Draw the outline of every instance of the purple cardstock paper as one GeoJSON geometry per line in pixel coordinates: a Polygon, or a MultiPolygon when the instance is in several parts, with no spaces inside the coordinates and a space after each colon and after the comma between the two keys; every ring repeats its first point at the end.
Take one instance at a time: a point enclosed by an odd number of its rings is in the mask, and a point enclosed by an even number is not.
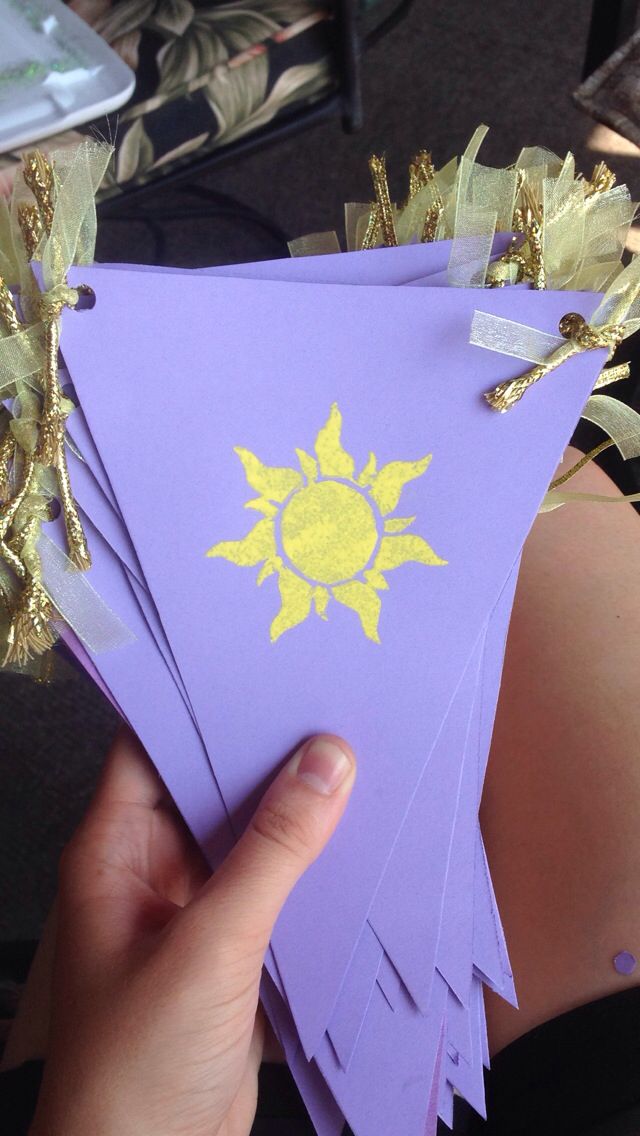
{"type": "MultiPolygon", "coordinates": [[[[451,690],[451,664],[469,651],[468,613],[485,603],[497,592],[496,561],[505,572],[503,547],[515,554],[530,522],[548,469],[552,470],[599,361],[590,357],[568,363],[562,385],[554,378],[554,404],[569,403],[560,439],[544,412],[550,384],[534,391],[517,412],[502,419],[481,404],[481,391],[513,369],[513,362],[470,347],[464,340],[479,293],[430,289],[428,294],[405,290],[344,288],[338,301],[334,289],[184,277],[171,289],[172,276],[85,270],[99,297],[96,308],[65,322],[65,354],[96,344],[80,396],[152,588],[206,736],[234,738],[234,727],[225,714],[196,695],[206,668],[195,650],[189,615],[206,609],[217,590],[214,643],[204,644],[198,654],[214,658],[223,649],[227,672],[217,680],[230,691],[247,686],[257,693],[250,720],[263,711],[257,672],[273,664],[282,678],[301,649],[311,648],[313,664],[327,683],[322,702],[339,691],[321,658],[317,621],[298,628],[274,650],[265,633],[261,640],[258,614],[266,606],[249,573],[196,556],[218,537],[243,535],[237,519],[247,485],[231,462],[233,443],[248,445],[267,462],[286,462],[295,444],[309,445],[325,420],[331,394],[342,398],[346,424],[351,414],[359,462],[367,460],[361,418],[374,445],[376,423],[383,423],[389,459],[394,451],[411,456],[437,448],[438,473],[429,471],[430,541],[448,553],[449,566],[430,573],[430,612],[450,649],[446,676],[429,672],[439,690],[451,690]],[[156,506],[157,475],[145,456],[147,445],[157,453],[160,446],[177,477],[168,480],[162,512],[171,519],[171,546],[164,525],[151,525],[149,509],[156,506]],[[163,371],[173,370],[172,351],[189,377],[189,399],[181,399],[182,430],[174,430],[173,387],[158,380],[163,371]],[[525,478],[517,465],[526,438],[543,430],[536,466],[546,463],[532,493],[530,467],[525,478]],[[198,334],[189,310],[195,307],[226,315],[212,342],[198,334]],[[99,357],[103,331],[120,326],[109,368],[111,392],[101,378],[99,357]],[[483,547],[468,548],[478,511],[468,507],[481,490],[483,547]],[[501,535],[496,523],[506,510],[525,510],[524,522],[501,535]],[[171,582],[187,577],[191,601],[176,608],[171,582]],[[476,475],[463,492],[456,466],[465,457],[476,475]],[[127,438],[128,425],[145,418],[149,437],[127,438]],[[224,381],[224,416],[220,416],[216,377],[224,381]],[[455,442],[448,437],[452,414],[460,424],[455,442]],[[505,460],[514,466],[514,479],[505,487],[505,460]],[[305,399],[295,400],[301,374],[305,376],[305,399]],[[292,440],[279,458],[273,450],[285,448],[284,423],[292,440]],[[497,546],[487,567],[486,541],[497,546]],[[220,417],[225,417],[223,437],[215,437],[220,417]],[[252,379],[259,361],[260,383],[252,379]],[[179,316],[183,334],[174,331],[179,316]]],[[[395,636],[415,658],[419,631],[404,602],[416,585],[416,570],[409,565],[386,600],[401,631],[395,636]]],[[[531,322],[531,294],[482,293],[482,307],[531,322]]],[[[227,800],[232,809],[245,803],[257,771],[227,757],[227,800]]],[[[593,305],[595,297],[536,294],[536,309],[554,327],[567,306],[593,305]]],[[[295,729],[276,728],[282,739],[270,762],[317,720],[313,697],[295,729]]],[[[376,646],[354,636],[349,648],[372,668],[384,657],[384,675],[393,669],[387,651],[371,654],[376,646]]],[[[335,717],[352,717],[358,689],[349,680],[335,704],[335,717]]],[[[337,642],[350,634],[343,611],[334,616],[337,642]]],[[[412,697],[413,683],[406,682],[393,697],[412,697]]],[[[407,487],[408,506],[417,503],[416,486],[407,487]]]]}
{"type": "MultiPolygon", "coordinates": [[[[514,362],[469,347],[466,338],[474,305],[552,330],[568,307],[588,313],[598,298],[544,293],[514,296],[430,290],[428,300],[416,290],[343,288],[339,303],[334,289],[182,277],[177,288],[153,274],[139,274],[81,270],[99,298],[94,310],[65,319],[64,343],[82,403],[196,712],[229,809],[237,809],[239,825],[282,753],[308,732],[328,728],[349,736],[361,756],[361,781],[344,828],[288,903],[273,941],[280,974],[307,1055],[318,1054],[335,1091],[349,1101],[360,1078],[333,1070],[323,1038],[364,919],[480,628],[496,600],[601,361],[593,357],[575,360],[504,419],[492,414],[479,398],[483,390],[518,370],[514,362]],[[421,532],[448,564],[438,569],[404,565],[383,597],[382,646],[358,636],[354,613],[332,606],[328,621],[306,622],[272,645],[266,635],[276,596],[275,587],[256,590],[254,572],[203,558],[215,540],[240,538],[249,528],[242,510],[249,493],[231,459],[234,445],[245,445],[270,465],[289,466],[297,445],[309,449],[336,399],[344,417],[343,443],[363,466],[370,446],[385,461],[435,454],[426,478],[406,488],[401,514],[417,513],[421,532]],[[158,508],[157,474],[148,454],[159,455],[173,474],[158,508]],[[216,312],[216,337],[203,337],[200,312],[216,312]],[[311,935],[316,943],[314,958],[301,958],[299,944],[311,935]],[[185,382],[176,406],[174,380],[159,380],[181,370],[185,382]]],[[[375,990],[364,1019],[383,1012],[375,990]]],[[[433,1076],[442,1030],[440,1020],[433,1039],[433,1076]]]]}

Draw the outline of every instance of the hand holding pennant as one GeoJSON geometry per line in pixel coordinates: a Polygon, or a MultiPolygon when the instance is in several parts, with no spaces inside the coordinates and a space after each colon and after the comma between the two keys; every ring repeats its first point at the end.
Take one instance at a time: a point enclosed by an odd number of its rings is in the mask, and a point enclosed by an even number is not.
{"type": "MultiPolygon", "coordinates": [[[[448,282],[482,284],[489,259],[512,221],[523,235],[494,268],[498,284],[527,273],[536,287],[598,287],[631,208],[626,190],[577,181],[569,159],[552,175],[545,152],[523,151],[518,171],[487,171],[476,165],[479,130],[456,171],[436,175],[426,157],[416,168],[405,210],[391,207],[381,162],[375,165],[377,202],[368,218],[365,240],[409,238],[427,202],[430,239],[455,219],[450,250],[446,241],[297,262],[186,274],[94,269],[69,282],[94,284],[97,308],[65,317],[64,350],[83,406],[73,424],[87,463],[69,457],[92,544],[92,582],[133,633],[117,652],[82,656],[139,733],[214,864],[285,750],[316,729],[338,730],[355,743],[364,770],[348,826],[287,904],[267,958],[264,1001],[320,1133],[338,1132],[345,1114],[358,1134],[431,1131],[437,1112],[449,1119],[454,1087],[482,1111],[482,1063],[488,1059],[480,981],[512,997],[511,980],[476,818],[519,553],[528,527],[601,361],[599,352],[571,359],[577,348],[600,346],[596,332],[567,349],[554,384],[538,383],[515,413],[500,423],[481,401],[488,388],[514,388],[515,368],[468,345],[477,292],[434,288],[446,265],[448,282]],[[567,219],[578,204],[616,238],[600,242],[591,267],[578,240],[567,259],[567,219]],[[541,263],[541,209],[546,223],[545,264],[541,263]],[[385,278],[396,285],[425,283],[428,289],[378,286],[385,278]]],[[[595,295],[511,291],[481,296],[487,319],[532,325],[548,344],[570,307],[594,323],[595,295]]],[[[47,557],[56,566],[56,543],[43,541],[42,561],[49,594],[82,633],[83,605],[69,603],[60,571],[47,583],[47,557]]]]}

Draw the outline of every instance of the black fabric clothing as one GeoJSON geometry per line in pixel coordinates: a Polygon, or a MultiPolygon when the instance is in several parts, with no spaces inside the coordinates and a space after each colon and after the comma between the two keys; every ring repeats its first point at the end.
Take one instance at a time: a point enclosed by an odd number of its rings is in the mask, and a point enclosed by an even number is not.
{"type": "Polygon", "coordinates": [[[0,1074],[0,1130],[4,1136],[27,1136],[34,1114],[41,1083],[44,1065],[42,1061],[30,1061],[16,1068],[0,1074]]]}
{"type": "Polygon", "coordinates": [[[635,987],[579,1007],[545,1023],[516,1040],[495,1056],[485,1079],[488,1117],[486,1122],[469,1114],[460,1129],[464,1136],[640,1136],[640,987],[635,987]]]}
{"type": "MultiPolygon", "coordinates": [[[[509,1045],[494,1058],[491,1071],[486,1074],[488,1121],[481,1120],[461,1100],[456,1104],[455,1136],[640,1136],[640,988],[636,987],[582,1006],[541,1025],[509,1045]]],[[[264,1065],[260,1074],[258,1113],[251,1136],[315,1136],[300,1095],[286,1066],[264,1065]]],[[[31,1062],[0,1076],[0,1115],[2,1136],[26,1136],[33,1116],[43,1070],[42,1062],[31,1062]]],[[[438,1136],[445,1136],[450,1131],[440,1124],[438,1136]]],[[[400,1131],[387,1136],[405,1136],[400,1131]]],[[[352,1136],[346,1128],[343,1136],[352,1136]]]]}

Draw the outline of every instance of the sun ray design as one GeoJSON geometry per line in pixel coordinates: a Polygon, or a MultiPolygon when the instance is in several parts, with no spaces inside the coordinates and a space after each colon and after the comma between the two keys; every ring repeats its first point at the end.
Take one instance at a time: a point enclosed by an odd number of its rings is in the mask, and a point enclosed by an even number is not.
{"type": "Polygon", "coordinates": [[[295,449],[300,468],[268,467],[247,449],[236,447],[248,484],[259,495],[246,502],[245,507],[263,515],[243,539],[219,541],[209,549],[206,556],[222,558],[242,567],[261,566],[256,581],[258,585],[276,574],[281,606],[269,629],[272,643],[307,619],[313,612],[325,621],[331,599],[355,612],[366,638],[379,644],[380,593],[389,588],[385,573],[409,563],[438,567],[447,564],[421,536],[407,532],[416,516],[390,516],[398,506],[405,485],[425,474],[433,455],[414,461],[393,461],[379,468],[373,452],[358,475],[353,457],[342,447],[342,415],[334,402],[327,421],[319,431],[314,444],[315,457],[303,449],[295,449]]]}

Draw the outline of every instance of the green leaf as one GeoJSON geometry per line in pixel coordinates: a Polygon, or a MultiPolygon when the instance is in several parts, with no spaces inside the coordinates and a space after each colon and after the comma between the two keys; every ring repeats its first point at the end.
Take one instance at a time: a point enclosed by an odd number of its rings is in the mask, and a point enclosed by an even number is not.
{"type": "Polygon", "coordinates": [[[200,149],[204,143],[209,137],[209,133],[206,132],[188,140],[167,153],[164,153],[157,159],[152,168],[164,166],[168,162],[187,155],[200,149]]]}
{"type": "Polygon", "coordinates": [[[219,127],[219,138],[228,140],[232,132],[242,128],[243,124],[251,120],[255,112],[264,104],[269,76],[269,64],[268,55],[264,53],[253,58],[236,69],[221,66],[216,70],[204,90],[208,102],[216,117],[219,127]]]}
{"type": "Polygon", "coordinates": [[[92,25],[97,33],[110,44],[119,38],[143,27],[153,13],[156,6],[157,0],[119,0],[119,2],[112,4],[102,16],[92,21],[92,25]]]}
{"type": "Polygon", "coordinates": [[[142,118],[137,118],[123,137],[117,152],[117,180],[119,184],[125,183],[141,173],[148,171],[153,164],[154,160],[153,144],[145,132],[142,118]]]}
{"type": "Polygon", "coordinates": [[[153,14],[147,25],[150,29],[176,37],[183,36],[195,16],[194,5],[188,0],[157,0],[153,14]]]}

